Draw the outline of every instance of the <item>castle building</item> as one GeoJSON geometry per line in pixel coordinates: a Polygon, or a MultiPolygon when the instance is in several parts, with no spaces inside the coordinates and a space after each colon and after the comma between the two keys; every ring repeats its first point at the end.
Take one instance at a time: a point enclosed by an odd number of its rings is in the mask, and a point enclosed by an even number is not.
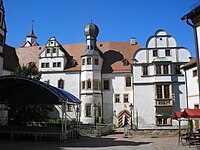
{"type": "MultiPolygon", "coordinates": [[[[176,125],[176,121],[172,121],[172,116],[173,112],[186,108],[185,87],[185,77],[180,71],[180,66],[188,62],[191,55],[189,51],[183,47],[179,47],[174,37],[168,35],[166,31],[162,30],[156,31],[155,35],[148,38],[146,48],[142,48],[135,40],[135,38],[131,38],[131,42],[97,42],[97,38],[99,33],[99,28],[94,23],[89,23],[85,28],[84,32],[86,39],[86,43],[71,44],[61,45],[55,37],[51,37],[48,41],[45,46],[34,46],[19,48],[15,49],[21,65],[25,65],[29,62],[35,62],[42,74],[41,81],[63,89],[73,94],[82,100],[81,109],[81,121],[84,123],[93,123],[98,122],[113,123],[118,127],[123,127],[123,117],[127,115],[130,125],[132,116],[133,127],[144,128],[172,128],[176,125]],[[133,109],[129,108],[132,103],[133,109]]],[[[75,118],[74,113],[74,107],[68,104],[68,115],[75,118]]],[[[61,114],[58,105],[56,109],[59,113],[52,114],[53,117],[60,117],[61,114]]]]}
{"type": "Polygon", "coordinates": [[[135,111],[137,111],[137,123],[140,128],[170,127],[175,125],[177,121],[172,121],[173,112],[186,108],[185,82],[184,73],[180,73],[180,66],[183,65],[189,61],[191,56],[190,52],[186,48],[178,46],[175,38],[170,35],[168,35],[166,31],[162,30],[158,30],[153,36],[149,37],[146,44],[146,48],[141,48],[135,53],[133,57],[134,61],[133,66],[133,77],[134,101],[135,111]]]}
{"type": "MultiPolygon", "coordinates": [[[[15,67],[26,65],[31,62],[35,63],[41,73],[41,81],[67,91],[79,98],[82,102],[80,109],[80,120],[84,123],[88,124],[103,123],[112,123],[117,127],[123,127],[124,118],[128,118],[128,123],[134,127],[142,129],[173,128],[177,126],[176,121],[172,121],[172,116],[173,112],[186,108],[187,103],[186,100],[185,79],[184,75],[180,70],[180,66],[185,64],[190,61],[191,54],[186,48],[178,46],[176,40],[173,36],[168,35],[166,31],[162,30],[156,31],[155,35],[149,37],[145,49],[136,42],[135,38],[131,38],[131,42],[97,42],[97,38],[99,34],[99,29],[97,25],[90,23],[85,26],[84,33],[86,39],[86,43],[68,44],[61,45],[55,37],[51,37],[44,46],[39,46],[36,40],[37,38],[34,33],[33,28],[28,36],[26,36],[26,42],[22,43],[21,48],[14,48],[5,44],[6,28],[4,17],[4,11],[2,1],[0,0],[1,5],[0,14],[0,75],[7,75],[14,71],[15,67]]],[[[75,107],[71,104],[67,104],[67,115],[71,118],[75,118],[75,107]]],[[[55,118],[60,118],[62,114],[59,106],[55,106],[55,112],[50,115],[55,118]]]]}

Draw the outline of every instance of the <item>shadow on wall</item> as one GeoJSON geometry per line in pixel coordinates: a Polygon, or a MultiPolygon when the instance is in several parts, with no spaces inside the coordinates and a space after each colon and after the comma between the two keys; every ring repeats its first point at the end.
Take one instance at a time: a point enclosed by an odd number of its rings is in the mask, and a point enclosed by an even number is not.
{"type": "Polygon", "coordinates": [[[112,65],[113,64],[119,61],[122,61],[124,59],[123,55],[119,52],[117,52],[113,50],[108,50],[110,51],[106,51],[103,56],[104,60],[103,65],[103,72],[113,72],[112,65]]]}

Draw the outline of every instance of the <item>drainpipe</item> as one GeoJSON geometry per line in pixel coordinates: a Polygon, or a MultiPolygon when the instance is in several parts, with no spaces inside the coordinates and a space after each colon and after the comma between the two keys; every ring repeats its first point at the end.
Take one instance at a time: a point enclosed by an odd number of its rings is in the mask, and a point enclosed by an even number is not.
{"type": "Polygon", "coordinates": [[[184,70],[185,74],[185,78],[186,90],[186,104],[187,110],[189,106],[188,105],[188,89],[187,78],[187,74],[185,68],[184,70]]]}
{"type": "Polygon", "coordinates": [[[200,67],[199,52],[198,43],[197,30],[195,26],[191,23],[189,21],[187,16],[184,17],[186,18],[184,18],[187,24],[193,28],[194,36],[195,44],[196,52],[197,66],[198,80],[199,95],[199,105],[200,103],[200,67]]]}

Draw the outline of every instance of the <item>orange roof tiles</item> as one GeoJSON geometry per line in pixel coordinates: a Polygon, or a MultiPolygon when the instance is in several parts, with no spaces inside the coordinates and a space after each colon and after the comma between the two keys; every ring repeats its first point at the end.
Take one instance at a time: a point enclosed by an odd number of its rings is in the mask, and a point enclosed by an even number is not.
{"type": "MultiPolygon", "coordinates": [[[[123,65],[123,60],[126,59],[129,63],[133,63],[132,62],[133,55],[141,46],[137,44],[136,45],[132,45],[128,42],[98,42],[97,45],[98,48],[101,52],[104,60],[103,65],[102,72],[107,73],[116,73],[131,72],[131,66],[130,64],[126,66],[123,65]]],[[[86,44],[84,43],[80,43],[76,44],[68,44],[62,45],[62,46],[71,57],[74,63],[74,59],[77,63],[77,65],[69,65],[72,67],[68,67],[64,70],[67,71],[80,71],[81,69],[81,57],[84,53],[86,48],[86,44]]],[[[38,55],[42,52],[44,47],[40,46],[31,46],[33,47],[29,47],[17,48],[16,51],[19,58],[19,62],[21,65],[25,65],[29,63],[30,61],[35,62],[38,67],[39,60],[38,55]]]]}

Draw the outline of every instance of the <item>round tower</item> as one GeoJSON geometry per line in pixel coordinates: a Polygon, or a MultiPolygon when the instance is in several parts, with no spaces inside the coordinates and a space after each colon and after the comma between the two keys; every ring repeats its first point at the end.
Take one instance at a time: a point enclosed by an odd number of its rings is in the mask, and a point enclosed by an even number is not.
{"type": "Polygon", "coordinates": [[[99,31],[99,30],[98,26],[92,23],[88,23],[90,24],[87,24],[84,30],[84,33],[86,37],[86,49],[84,53],[81,57],[82,57],[81,76],[81,98],[82,102],[81,113],[81,121],[84,123],[96,124],[96,122],[101,122],[102,114],[102,104],[101,83],[101,72],[103,61],[96,46],[96,39],[98,35],[99,31]]]}

